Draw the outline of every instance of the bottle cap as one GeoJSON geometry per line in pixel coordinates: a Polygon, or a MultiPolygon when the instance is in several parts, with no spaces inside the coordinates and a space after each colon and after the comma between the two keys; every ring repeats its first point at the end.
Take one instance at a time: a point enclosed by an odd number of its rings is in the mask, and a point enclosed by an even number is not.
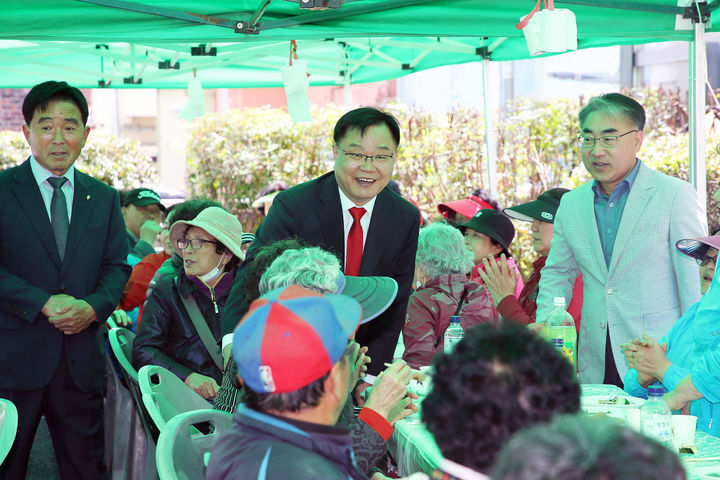
{"type": "Polygon", "coordinates": [[[565,306],[565,298],[563,297],[554,297],[554,299],[553,303],[555,307],[562,307],[564,310],[565,306]]]}
{"type": "Polygon", "coordinates": [[[653,396],[661,396],[664,394],[664,390],[663,386],[659,385],[652,385],[648,387],[648,395],[653,396]]]}
{"type": "Polygon", "coordinates": [[[450,323],[461,323],[461,317],[456,315],[452,315],[454,316],[450,316],[450,323]]]}

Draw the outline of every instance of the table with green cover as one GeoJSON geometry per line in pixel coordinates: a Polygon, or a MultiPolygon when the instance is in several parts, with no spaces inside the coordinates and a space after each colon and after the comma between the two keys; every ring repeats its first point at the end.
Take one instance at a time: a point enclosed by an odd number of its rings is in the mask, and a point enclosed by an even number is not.
{"type": "MultiPolygon", "coordinates": [[[[419,471],[430,473],[437,467],[442,455],[433,438],[420,420],[421,416],[420,412],[396,423],[394,432],[388,443],[388,447],[392,456],[397,462],[400,475],[404,476],[419,471]]],[[[698,451],[694,454],[680,454],[690,480],[705,480],[720,479],[720,439],[698,430],[695,437],[695,443],[698,451]]],[[[613,385],[594,385],[586,384],[581,387],[581,396],[608,395],[618,395],[629,396],[626,392],[613,385]]]]}

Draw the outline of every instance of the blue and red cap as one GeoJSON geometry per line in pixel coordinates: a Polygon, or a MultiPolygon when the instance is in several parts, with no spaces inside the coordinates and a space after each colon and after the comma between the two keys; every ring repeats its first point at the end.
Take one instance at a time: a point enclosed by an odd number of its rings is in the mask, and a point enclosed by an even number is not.
{"type": "Polygon", "coordinates": [[[358,301],[343,295],[323,295],[295,285],[270,291],[252,303],[248,312],[235,329],[233,340],[233,356],[245,386],[258,393],[285,393],[299,390],[325,375],[342,357],[350,339],[354,334],[362,318],[362,310],[358,301]]]}

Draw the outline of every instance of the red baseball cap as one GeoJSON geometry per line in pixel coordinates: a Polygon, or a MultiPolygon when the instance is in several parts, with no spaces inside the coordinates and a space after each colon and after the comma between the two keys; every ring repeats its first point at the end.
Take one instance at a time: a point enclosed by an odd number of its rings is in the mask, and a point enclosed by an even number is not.
{"type": "Polygon", "coordinates": [[[245,386],[258,393],[285,393],[299,390],[325,375],[342,357],[362,318],[362,309],[357,301],[345,295],[323,295],[295,285],[270,291],[252,303],[248,312],[235,329],[233,340],[233,357],[245,386]]]}
{"type": "Polygon", "coordinates": [[[437,208],[442,216],[447,219],[449,211],[453,211],[462,215],[469,219],[471,219],[476,213],[482,209],[493,209],[494,207],[490,204],[482,199],[474,195],[468,195],[465,199],[439,204],[437,208]]]}

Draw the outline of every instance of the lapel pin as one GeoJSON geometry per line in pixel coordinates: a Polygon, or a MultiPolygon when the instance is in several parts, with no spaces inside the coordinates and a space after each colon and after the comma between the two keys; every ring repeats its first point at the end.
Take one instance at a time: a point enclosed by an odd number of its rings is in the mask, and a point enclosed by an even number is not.
{"type": "Polygon", "coordinates": [[[86,200],[88,200],[92,197],[90,195],[87,195],[86,200]]]}

